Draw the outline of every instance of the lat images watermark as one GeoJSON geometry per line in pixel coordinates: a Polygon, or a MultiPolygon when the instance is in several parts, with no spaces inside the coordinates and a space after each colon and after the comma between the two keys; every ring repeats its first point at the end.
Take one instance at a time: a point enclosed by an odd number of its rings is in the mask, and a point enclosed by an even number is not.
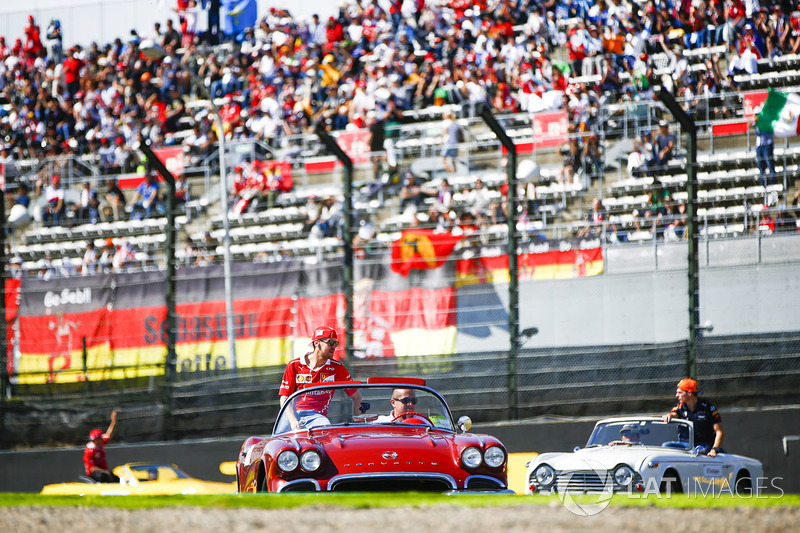
{"type": "Polygon", "coordinates": [[[782,487],[783,477],[765,477],[729,476],[708,477],[707,473],[682,479],[664,479],[660,481],[655,477],[644,478],[628,466],[620,464],[612,471],[595,460],[583,460],[586,468],[570,472],[560,472],[552,488],[564,507],[573,514],[586,517],[598,514],[607,508],[614,494],[624,495],[630,498],[648,498],[669,499],[675,497],[690,499],[703,499],[729,497],[748,499],[781,499],[785,493],[782,487]]]}

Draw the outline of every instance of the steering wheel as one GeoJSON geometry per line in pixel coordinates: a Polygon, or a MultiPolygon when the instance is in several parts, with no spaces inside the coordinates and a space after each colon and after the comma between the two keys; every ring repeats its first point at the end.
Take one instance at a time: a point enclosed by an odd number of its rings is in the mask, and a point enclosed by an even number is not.
{"type": "MultiPolygon", "coordinates": [[[[399,419],[404,418],[411,416],[417,417],[422,419],[433,427],[435,425],[428,417],[421,413],[412,411],[407,411],[409,412],[402,413],[393,418],[392,423],[396,423],[399,419]]],[[[410,423],[414,424],[416,422],[407,421],[406,423],[410,423]]]]}

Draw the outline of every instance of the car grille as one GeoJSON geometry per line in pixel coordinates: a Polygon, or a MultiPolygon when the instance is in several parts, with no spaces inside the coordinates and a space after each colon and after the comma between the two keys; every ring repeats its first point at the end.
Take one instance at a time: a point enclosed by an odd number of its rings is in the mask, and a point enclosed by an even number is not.
{"type": "Polygon", "coordinates": [[[601,492],[608,489],[606,487],[606,481],[608,474],[604,475],[602,479],[597,472],[591,471],[589,472],[558,472],[556,475],[555,490],[562,492],[601,492]]]}
{"type": "MultiPolygon", "coordinates": [[[[584,471],[579,471],[575,472],[557,472],[556,475],[553,490],[564,493],[567,492],[606,492],[611,489],[615,492],[623,492],[628,490],[628,487],[620,487],[615,485],[610,472],[584,471]]],[[[631,485],[635,485],[642,482],[642,477],[636,472],[631,485]]]]}
{"type": "Polygon", "coordinates": [[[489,490],[504,489],[505,487],[500,481],[492,478],[474,476],[467,479],[466,488],[472,490],[489,490]]]}
{"type": "Polygon", "coordinates": [[[311,481],[301,481],[285,486],[280,492],[314,492],[319,490],[318,485],[311,481]]]}
{"type": "Polygon", "coordinates": [[[351,477],[333,480],[327,490],[341,492],[351,491],[366,492],[391,492],[404,491],[427,492],[443,492],[454,488],[446,479],[417,476],[407,477],[391,476],[393,477],[372,476],[368,477],[351,477]]]}

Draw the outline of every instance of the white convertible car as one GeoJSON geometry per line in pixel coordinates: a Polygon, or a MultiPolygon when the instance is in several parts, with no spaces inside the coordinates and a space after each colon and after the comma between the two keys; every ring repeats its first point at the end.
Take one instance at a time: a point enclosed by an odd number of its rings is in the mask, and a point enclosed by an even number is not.
{"type": "Polygon", "coordinates": [[[573,453],[542,453],[527,465],[526,493],[628,492],[633,493],[687,493],[693,495],[709,495],[732,494],[749,496],[763,488],[762,464],[755,459],[727,453],[719,453],[714,457],[698,454],[694,447],[694,429],[691,421],[673,420],[668,424],[655,417],[606,418],[597,423],[585,448],[576,448],[573,453]]]}

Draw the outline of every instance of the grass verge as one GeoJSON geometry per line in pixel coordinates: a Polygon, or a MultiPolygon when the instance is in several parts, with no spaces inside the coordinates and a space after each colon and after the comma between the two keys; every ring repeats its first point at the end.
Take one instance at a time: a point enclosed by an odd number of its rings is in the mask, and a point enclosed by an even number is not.
{"type": "MultiPolygon", "coordinates": [[[[561,505],[557,496],[466,495],[452,496],[433,494],[401,493],[273,494],[143,496],[51,496],[27,493],[0,493],[0,506],[57,506],[110,507],[124,509],[141,509],[185,506],[224,509],[248,508],[255,509],[283,509],[326,506],[357,509],[403,507],[463,506],[470,507],[491,507],[537,505],[561,505]]],[[[696,497],[684,495],[676,495],[669,498],[654,496],[631,498],[625,495],[614,495],[609,505],[619,507],[710,508],[759,507],[800,507],[800,495],[764,495],[758,498],[733,497],[727,495],[696,497]]],[[[597,501],[596,496],[574,496],[577,502],[592,503],[597,501]]]]}

